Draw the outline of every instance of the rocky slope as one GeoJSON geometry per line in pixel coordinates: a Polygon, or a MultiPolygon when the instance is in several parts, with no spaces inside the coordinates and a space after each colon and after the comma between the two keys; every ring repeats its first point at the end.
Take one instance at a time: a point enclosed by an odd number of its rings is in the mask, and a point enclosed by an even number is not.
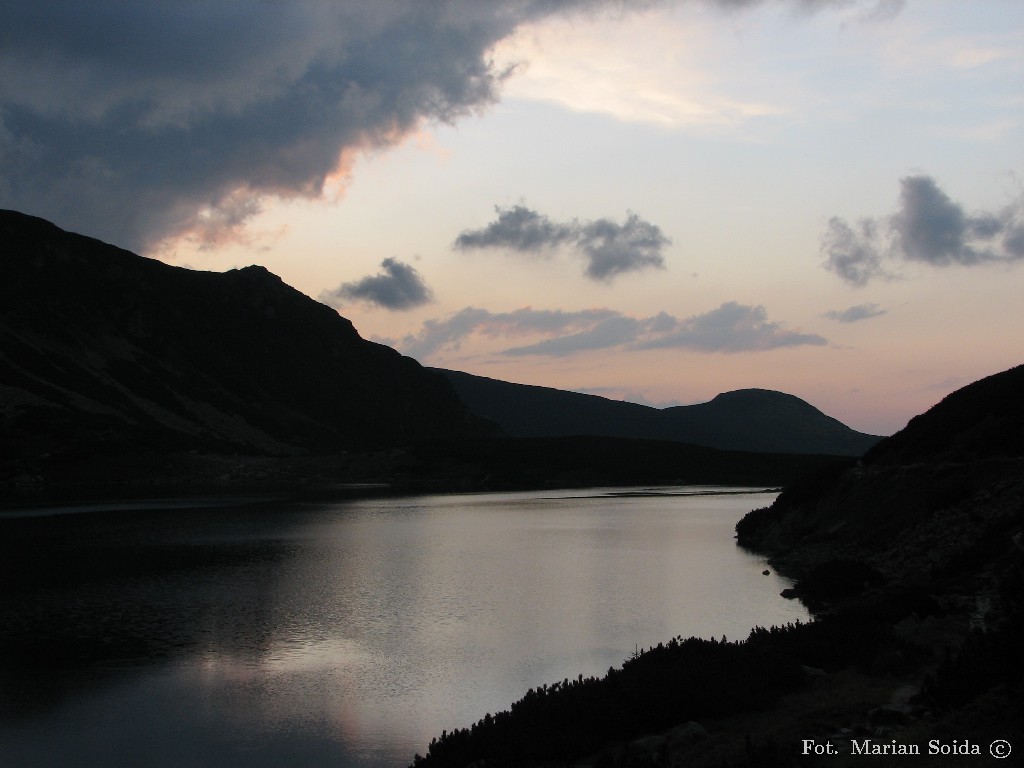
{"type": "Polygon", "coordinates": [[[892,675],[901,674],[905,692],[885,734],[905,743],[966,741],[987,757],[992,740],[1006,740],[1019,750],[1024,734],[1024,689],[1024,509],[1024,366],[1018,366],[959,389],[847,468],[832,468],[787,487],[771,507],[751,512],[736,526],[739,544],[767,553],[779,568],[799,578],[792,594],[823,616],[876,624],[891,631],[896,651],[892,675]]]}
{"type": "Polygon", "coordinates": [[[879,443],[854,465],[828,470],[789,486],[770,508],[754,511],[736,525],[739,544],[768,553],[800,576],[812,567],[836,559],[863,562],[891,581],[934,583],[941,579],[982,581],[1019,554],[1024,514],[1024,385],[1024,365],[971,384],[949,396],[927,412],[912,419],[905,429],[879,443]]]}
{"type": "Polygon", "coordinates": [[[469,435],[477,424],[445,379],[389,348],[363,340],[347,319],[290,287],[260,266],[215,273],[176,268],[61,229],[40,219],[4,210],[0,215],[0,422],[4,454],[28,462],[41,456],[110,454],[151,450],[206,449],[233,452],[288,454],[403,444],[424,437],[469,435]]]}

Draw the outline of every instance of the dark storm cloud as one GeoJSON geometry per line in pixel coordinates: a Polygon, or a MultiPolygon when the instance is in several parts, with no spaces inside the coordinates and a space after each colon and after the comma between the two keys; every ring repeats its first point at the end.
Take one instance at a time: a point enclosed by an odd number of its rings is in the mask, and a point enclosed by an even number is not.
{"type": "MultiPolygon", "coordinates": [[[[885,21],[890,20],[899,14],[906,5],[906,0],[876,0],[872,2],[858,3],[867,9],[862,14],[863,19],[870,21],[885,21]]],[[[790,4],[799,11],[811,13],[830,7],[858,4],[857,0],[792,0],[790,4]]],[[[763,4],[766,0],[709,0],[708,4],[727,9],[742,9],[763,4]]]]}
{"type": "Polygon", "coordinates": [[[236,218],[218,212],[245,200],[250,216],[264,196],[316,196],[345,149],[388,145],[424,118],[451,121],[493,102],[504,73],[493,69],[487,50],[519,24],[582,2],[420,2],[416,0],[261,3],[233,0],[188,3],[55,0],[7,0],[0,11],[0,206],[18,208],[138,250],[199,224],[236,226],[236,218]]]}
{"type": "MultiPolygon", "coordinates": [[[[452,121],[494,103],[507,72],[497,71],[489,59],[490,48],[522,24],[570,10],[651,5],[653,0],[388,0],[295,0],[290,2],[117,0],[4,0],[0,14],[0,207],[15,208],[139,251],[171,236],[190,233],[207,245],[219,242],[259,209],[261,200],[271,197],[316,197],[349,150],[388,146],[424,120],[452,121]]],[[[826,0],[789,0],[798,7],[825,5],[826,0]]],[[[721,6],[744,6],[747,2],[705,0],[721,6]]],[[[612,255],[606,275],[615,274],[618,262],[612,255]]]]}
{"type": "Polygon", "coordinates": [[[325,291],[320,294],[320,301],[334,307],[340,307],[343,301],[363,301],[393,310],[407,310],[433,301],[432,293],[417,270],[411,266],[393,258],[386,258],[381,264],[382,272],[377,275],[367,276],[357,281],[344,283],[333,291],[325,291]]]}
{"type": "Polygon", "coordinates": [[[647,268],[664,268],[663,249],[672,243],[657,225],[653,225],[630,211],[622,225],[606,217],[588,222],[557,222],[523,205],[517,205],[510,208],[495,207],[497,219],[481,229],[464,231],[456,238],[454,246],[457,250],[502,249],[537,255],[546,255],[563,246],[569,246],[586,260],[585,274],[594,280],[610,281],[618,275],[647,268]]]}
{"type": "Polygon", "coordinates": [[[886,310],[880,308],[878,304],[874,303],[867,303],[853,306],[843,310],[834,310],[826,312],[824,316],[841,323],[852,323],[886,314],[886,310]]]}
{"type": "Polygon", "coordinates": [[[934,179],[928,176],[911,176],[901,180],[898,210],[885,220],[864,219],[854,227],[837,217],[831,219],[822,241],[825,266],[851,284],[863,286],[873,279],[893,276],[887,266],[905,262],[921,262],[937,267],[968,266],[1024,260],[1024,200],[1019,200],[998,212],[983,212],[972,215],[940,189],[934,179]]]}
{"type": "Polygon", "coordinates": [[[663,348],[682,348],[703,352],[735,353],[767,350],[802,345],[822,345],[828,342],[821,336],[788,330],[777,322],[769,322],[765,308],[729,302],[707,313],[681,319],[663,312],[647,318],[633,318],[611,309],[595,309],[576,312],[524,309],[509,313],[493,313],[477,308],[466,308],[444,319],[426,321],[418,334],[408,336],[397,345],[407,354],[422,359],[444,349],[458,349],[461,343],[473,334],[495,337],[512,337],[518,335],[541,335],[547,337],[531,344],[507,348],[501,354],[512,356],[533,355],[559,357],[600,349],[639,350],[663,348]]]}

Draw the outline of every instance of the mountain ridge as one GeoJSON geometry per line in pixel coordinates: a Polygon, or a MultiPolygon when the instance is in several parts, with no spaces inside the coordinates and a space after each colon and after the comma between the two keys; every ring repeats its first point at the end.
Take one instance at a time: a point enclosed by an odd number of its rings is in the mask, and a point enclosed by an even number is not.
{"type": "Polygon", "coordinates": [[[660,440],[695,444],[725,450],[860,456],[882,438],[859,433],[793,395],[766,389],[744,389],[720,394],[707,403],[659,408],[546,387],[513,383],[462,372],[437,368],[453,385],[462,400],[478,416],[496,423],[503,433],[511,437],[560,437],[584,435],[660,440]]]}
{"type": "Polygon", "coordinates": [[[471,434],[477,425],[446,381],[390,348],[362,339],[350,321],[291,287],[258,265],[221,273],[182,269],[64,230],[43,220],[6,210],[0,213],[0,265],[6,277],[0,290],[0,353],[4,363],[4,422],[7,441],[40,453],[116,445],[128,448],[160,444],[282,454],[402,443],[424,436],[471,434]]]}
{"type": "Polygon", "coordinates": [[[492,426],[468,410],[447,378],[390,348],[361,338],[351,322],[259,265],[215,273],[175,267],[60,228],[47,221],[9,210],[0,213],[0,397],[0,491],[21,497],[58,496],[62,498],[234,491],[243,488],[305,493],[313,485],[327,492],[369,483],[378,488],[455,490],[614,483],[735,482],[775,485],[834,460],[834,456],[762,455],[650,440],[584,436],[550,442],[491,438],[492,426]]]}

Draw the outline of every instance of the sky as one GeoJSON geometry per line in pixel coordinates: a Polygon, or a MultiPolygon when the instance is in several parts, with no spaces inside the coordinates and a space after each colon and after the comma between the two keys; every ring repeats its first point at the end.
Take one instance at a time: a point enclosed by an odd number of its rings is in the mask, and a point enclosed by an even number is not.
{"type": "Polygon", "coordinates": [[[890,435],[951,391],[1024,361],[1024,5],[1016,0],[489,0],[133,1],[7,0],[0,9],[0,204],[177,266],[218,271],[260,263],[306,294],[339,310],[368,339],[388,344],[427,365],[661,406],[704,402],[725,391],[753,387],[788,391],[860,431],[890,435]]]}

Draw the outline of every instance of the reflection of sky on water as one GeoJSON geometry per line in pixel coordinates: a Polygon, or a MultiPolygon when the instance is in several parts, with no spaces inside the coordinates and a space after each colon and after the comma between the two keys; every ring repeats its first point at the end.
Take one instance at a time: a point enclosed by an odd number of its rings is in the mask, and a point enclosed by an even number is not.
{"type": "Polygon", "coordinates": [[[752,625],[790,621],[805,615],[797,605],[777,598],[785,583],[760,574],[764,562],[734,547],[731,527],[743,512],[768,503],[773,495],[581,498],[575,493],[444,496],[347,502],[94,517],[74,514],[74,536],[55,536],[55,557],[90,557],[91,548],[124,553],[128,563],[92,580],[64,582],[4,599],[3,609],[15,612],[14,629],[0,630],[5,645],[0,670],[16,697],[47,677],[54,683],[51,695],[19,713],[17,700],[0,709],[0,749],[30,765],[50,765],[60,756],[77,755],[82,766],[129,758],[134,765],[404,765],[441,730],[467,726],[484,714],[506,708],[529,688],[579,674],[599,676],[634,650],[681,635],[744,637],[752,625]],[[45,633],[56,655],[32,654],[10,639],[19,633],[45,633]],[[89,652],[76,661],[55,658],[78,648],[89,652]]]}

